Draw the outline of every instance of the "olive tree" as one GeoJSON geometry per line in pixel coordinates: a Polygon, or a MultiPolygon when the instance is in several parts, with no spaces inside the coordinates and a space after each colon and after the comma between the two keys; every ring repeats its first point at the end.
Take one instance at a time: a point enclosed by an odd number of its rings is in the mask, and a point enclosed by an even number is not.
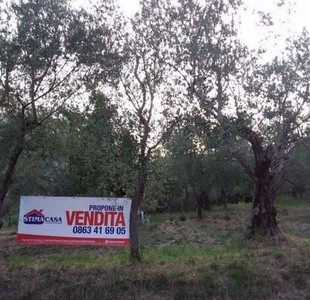
{"type": "MultiPolygon", "coordinates": [[[[47,0],[38,1],[31,0],[10,3],[6,6],[2,5],[0,15],[1,20],[0,31],[0,43],[1,47],[0,60],[0,118],[2,126],[10,127],[11,145],[1,143],[0,147],[7,147],[3,170],[0,174],[0,208],[3,203],[11,183],[13,174],[19,159],[25,148],[29,134],[33,134],[42,124],[48,120],[74,95],[78,92],[82,85],[82,79],[87,79],[94,70],[88,67],[90,61],[85,59],[85,46],[100,36],[101,40],[108,32],[99,31],[90,26],[89,15],[84,12],[77,12],[70,9],[66,0],[51,1],[47,0]]],[[[109,60],[100,61],[101,65],[105,64],[104,74],[109,76],[108,70],[115,70],[114,65],[111,61],[113,57],[109,56],[109,60]]],[[[95,56],[97,48],[89,48],[87,53],[89,60],[95,56]]],[[[104,50],[109,49],[106,42],[104,50]]],[[[1,141],[6,137],[0,136],[1,141]]]]}
{"type": "Polygon", "coordinates": [[[258,48],[254,55],[247,50],[238,40],[233,15],[239,5],[238,1],[210,1],[178,0],[179,6],[171,11],[172,23],[171,37],[175,51],[172,57],[172,65],[182,85],[187,87],[187,103],[193,103],[199,106],[203,115],[222,129],[220,133],[223,138],[223,145],[238,161],[254,183],[253,202],[253,213],[249,228],[252,236],[258,228],[264,234],[276,235],[280,234],[276,218],[275,200],[277,191],[281,183],[285,164],[290,150],[293,144],[297,139],[304,126],[309,120],[309,34],[305,31],[298,40],[289,41],[284,54],[269,63],[262,63],[260,56],[264,51],[258,48]],[[251,146],[252,156],[248,157],[246,143],[251,146]]]}
{"type": "Polygon", "coordinates": [[[131,193],[132,199],[131,219],[130,226],[131,248],[131,258],[140,260],[139,244],[137,230],[137,218],[138,208],[144,198],[145,191],[148,177],[149,163],[154,151],[162,141],[163,133],[162,129],[165,125],[165,121],[162,118],[162,108],[158,109],[167,95],[163,85],[167,77],[167,66],[165,62],[167,52],[163,37],[164,31],[164,24],[159,22],[159,16],[164,12],[164,7],[156,4],[152,1],[143,1],[141,11],[134,16],[131,20],[129,32],[123,34],[124,50],[126,57],[126,62],[120,76],[121,85],[119,89],[119,97],[124,107],[123,112],[128,121],[128,125],[132,133],[137,137],[138,149],[138,156],[136,164],[135,184],[131,193]]]}

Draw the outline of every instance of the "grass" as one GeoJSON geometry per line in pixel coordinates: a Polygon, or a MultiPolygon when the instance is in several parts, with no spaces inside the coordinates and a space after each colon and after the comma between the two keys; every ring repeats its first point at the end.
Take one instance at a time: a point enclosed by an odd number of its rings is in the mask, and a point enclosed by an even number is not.
{"type": "Polygon", "coordinates": [[[286,237],[285,241],[276,246],[272,240],[260,238],[253,241],[243,240],[242,229],[250,214],[250,204],[228,205],[226,209],[219,207],[213,208],[211,212],[204,212],[204,220],[198,221],[195,217],[195,213],[167,214],[150,215],[148,223],[141,225],[139,231],[142,261],[138,263],[130,262],[128,248],[49,246],[21,246],[15,244],[15,231],[7,228],[0,233],[0,299],[175,299],[310,299],[310,225],[307,217],[310,205],[304,200],[298,200],[294,206],[292,199],[284,199],[278,203],[280,224],[286,237]]]}

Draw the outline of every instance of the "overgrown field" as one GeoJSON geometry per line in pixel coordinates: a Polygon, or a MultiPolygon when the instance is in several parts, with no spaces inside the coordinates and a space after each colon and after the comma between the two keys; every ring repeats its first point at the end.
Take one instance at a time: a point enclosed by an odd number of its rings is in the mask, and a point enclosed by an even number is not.
{"type": "Polygon", "coordinates": [[[143,258],[141,263],[133,263],[129,261],[129,251],[125,248],[50,246],[16,246],[16,229],[5,228],[0,231],[0,299],[216,299],[310,299],[310,203],[307,199],[299,200],[283,200],[278,203],[278,218],[286,239],[278,243],[260,238],[250,241],[244,239],[244,229],[250,215],[250,204],[229,205],[227,209],[220,207],[214,207],[211,212],[206,212],[202,221],[196,220],[194,213],[186,214],[167,214],[151,215],[147,223],[140,226],[141,253],[143,258]]]}

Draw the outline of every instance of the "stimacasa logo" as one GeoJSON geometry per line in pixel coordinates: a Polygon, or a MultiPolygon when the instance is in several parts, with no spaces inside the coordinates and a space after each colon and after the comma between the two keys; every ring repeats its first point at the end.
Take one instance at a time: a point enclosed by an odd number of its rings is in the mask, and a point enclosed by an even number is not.
{"type": "Polygon", "coordinates": [[[24,215],[23,221],[25,224],[36,225],[41,225],[45,223],[48,224],[62,224],[62,218],[58,216],[59,217],[52,216],[54,217],[49,216],[45,216],[43,213],[43,209],[37,210],[38,209],[33,209],[24,215]]]}

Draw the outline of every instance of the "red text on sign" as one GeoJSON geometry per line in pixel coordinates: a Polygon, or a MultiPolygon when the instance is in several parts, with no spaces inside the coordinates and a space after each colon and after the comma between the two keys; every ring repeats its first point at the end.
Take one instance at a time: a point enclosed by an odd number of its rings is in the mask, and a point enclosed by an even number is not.
{"type": "Polygon", "coordinates": [[[98,211],[66,211],[66,215],[67,223],[68,225],[83,226],[87,225],[90,226],[125,226],[124,212],[108,211],[104,212],[98,211]]]}

